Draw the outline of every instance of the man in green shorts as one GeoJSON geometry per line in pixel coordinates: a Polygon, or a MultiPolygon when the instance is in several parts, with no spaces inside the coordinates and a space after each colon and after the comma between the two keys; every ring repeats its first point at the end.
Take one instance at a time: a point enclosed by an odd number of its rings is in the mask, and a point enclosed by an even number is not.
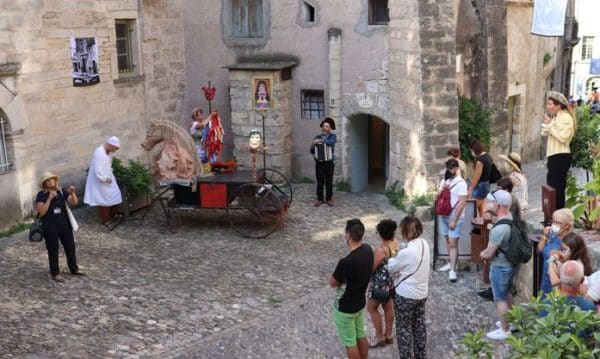
{"type": "Polygon", "coordinates": [[[366,336],[364,322],[364,308],[366,304],[365,294],[371,276],[374,258],[373,252],[370,246],[361,242],[366,228],[359,219],[347,220],[345,231],[345,239],[350,252],[339,261],[334,272],[329,278],[330,287],[336,288],[336,294],[333,311],[333,317],[342,343],[346,348],[348,358],[353,359],[368,358],[368,342],[366,336]]]}

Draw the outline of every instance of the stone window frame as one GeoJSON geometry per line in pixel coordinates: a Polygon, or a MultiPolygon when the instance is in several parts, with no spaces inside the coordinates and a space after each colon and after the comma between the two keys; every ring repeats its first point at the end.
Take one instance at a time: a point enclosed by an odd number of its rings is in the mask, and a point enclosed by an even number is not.
{"type": "Polygon", "coordinates": [[[368,25],[380,26],[384,25],[388,25],[390,20],[389,15],[389,0],[368,0],[368,25]],[[387,20],[380,20],[375,18],[377,12],[375,8],[380,7],[386,5],[387,15],[387,20]]]}
{"type": "Polygon", "coordinates": [[[143,66],[140,42],[141,31],[140,28],[140,22],[137,16],[137,11],[123,11],[121,12],[116,12],[113,17],[113,25],[111,31],[111,39],[114,43],[111,59],[111,63],[113,83],[117,85],[121,83],[129,83],[143,80],[143,66]],[[133,70],[129,72],[120,72],[119,69],[117,39],[117,24],[129,24],[130,37],[129,38],[130,42],[129,47],[133,70]]]}
{"type": "Polygon", "coordinates": [[[221,15],[221,23],[223,40],[226,45],[230,47],[264,47],[270,38],[271,16],[271,0],[260,0],[262,3],[262,32],[261,37],[238,37],[233,34],[233,25],[232,2],[237,0],[222,0],[221,15]]]}
{"type": "Polygon", "coordinates": [[[10,159],[14,157],[14,153],[12,153],[12,145],[10,141],[11,132],[10,128],[10,124],[7,117],[4,112],[0,108],[0,175],[11,173],[14,169],[14,160],[10,159]]]}
{"type": "Polygon", "coordinates": [[[590,61],[593,55],[593,48],[594,36],[584,36],[582,37],[581,56],[581,60],[584,61],[590,61]]]}
{"type": "Polygon", "coordinates": [[[308,120],[319,120],[325,118],[325,95],[324,90],[308,89],[301,89],[301,118],[308,120]],[[309,117],[304,116],[306,111],[310,114],[309,117]],[[317,116],[313,118],[312,114],[316,112],[317,116]],[[310,97],[306,100],[305,96],[310,97]],[[304,106],[308,105],[308,109],[304,106]],[[316,105],[316,109],[312,107],[316,105]]]}

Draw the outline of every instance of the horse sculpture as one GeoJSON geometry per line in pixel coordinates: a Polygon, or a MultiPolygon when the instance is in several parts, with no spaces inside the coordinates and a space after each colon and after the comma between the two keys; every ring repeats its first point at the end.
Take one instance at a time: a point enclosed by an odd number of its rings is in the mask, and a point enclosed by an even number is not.
{"type": "Polygon", "coordinates": [[[180,126],[170,121],[162,120],[151,120],[151,125],[147,132],[146,137],[141,146],[148,152],[162,141],[162,148],[154,160],[154,165],[151,171],[154,178],[159,181],[163,179],[172,180],[179,179],[190,180],[203,175],[201,164],[196,153],[195,145],[193,140],[186,130],[180,126]]]}

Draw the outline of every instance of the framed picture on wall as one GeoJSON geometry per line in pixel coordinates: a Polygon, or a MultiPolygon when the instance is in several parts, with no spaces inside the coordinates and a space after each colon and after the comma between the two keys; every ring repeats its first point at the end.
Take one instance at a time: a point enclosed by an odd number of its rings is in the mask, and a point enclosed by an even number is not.
{"type": "Polygon", "coordinates": [[[98,51],[97,42],[94,37],[90,37],[86,38],[70,38],[72,59],[72,70],[73,86],[87,86],[99,83],[99,78],[98,51]]]}
{"type": "Polygon", "coordinates": [[[255,109],[268,109],[272,108],[273,104],[271,94],[272,94],[271,79],[269,78],[254,78],[253,81],[254,101],[254,105],[255,109]]]}

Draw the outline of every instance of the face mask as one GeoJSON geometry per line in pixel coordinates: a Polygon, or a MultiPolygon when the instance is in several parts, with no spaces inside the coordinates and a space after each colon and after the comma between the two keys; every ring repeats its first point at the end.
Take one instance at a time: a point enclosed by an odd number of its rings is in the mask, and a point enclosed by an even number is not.
{"type": "Polygon", "coordinates": [[[556,234],[559,234],[560,230],[561,230],[560,225],[554,224],[552,224],[551,227],[551,231],[556,234]]]}

